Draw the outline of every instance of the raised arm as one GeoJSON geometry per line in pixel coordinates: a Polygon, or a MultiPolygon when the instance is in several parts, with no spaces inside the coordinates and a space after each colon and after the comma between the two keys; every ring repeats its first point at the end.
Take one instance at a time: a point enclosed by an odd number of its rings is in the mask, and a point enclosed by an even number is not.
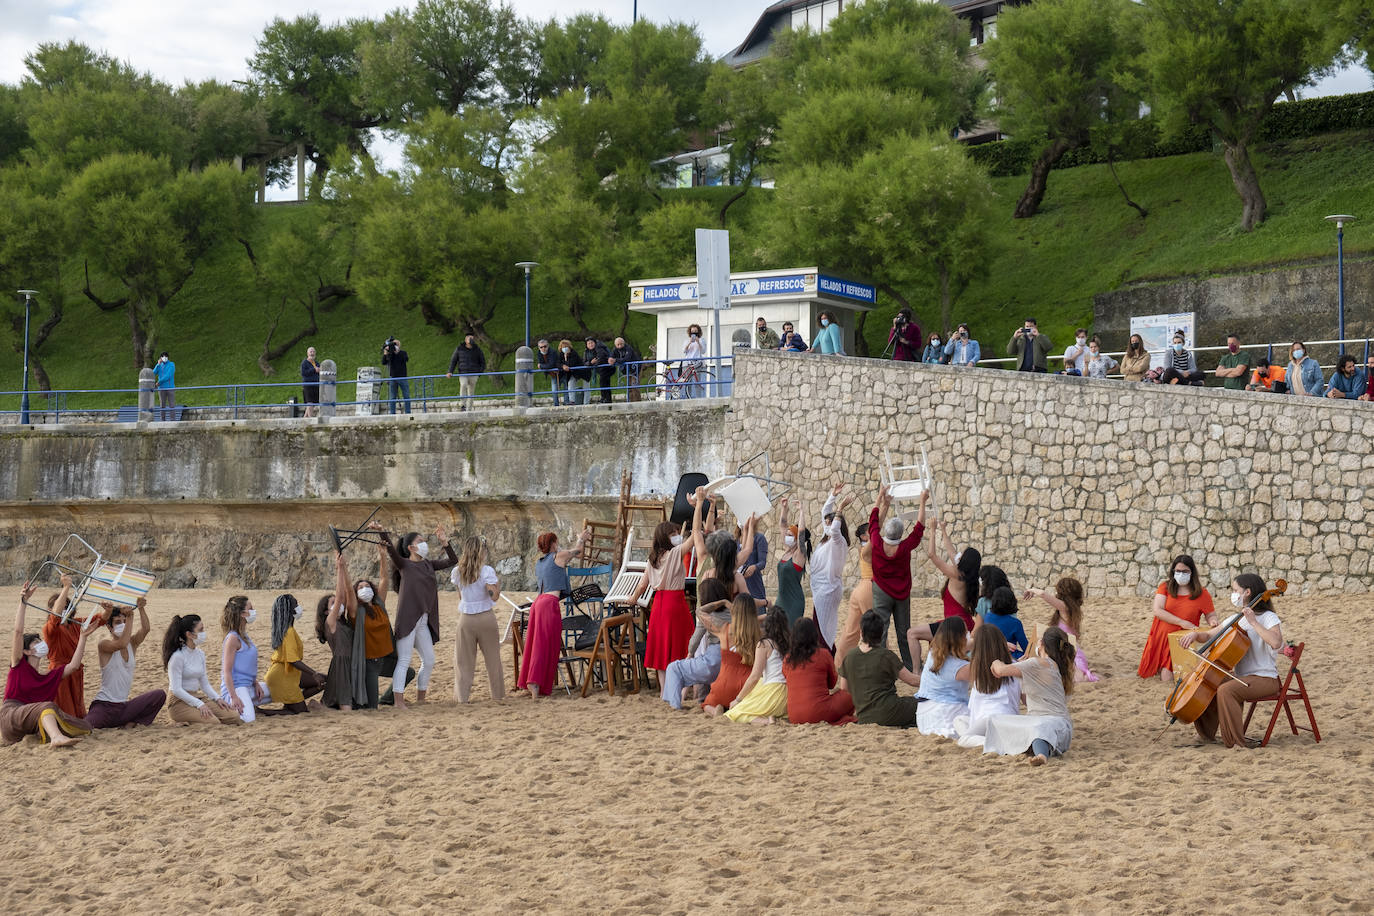
{"type": "MultiPolygon", "coordinates": [[[[927,552],[931,560],[938,570],[948,578],[955,579],[959,577],[959,569],[948,558],[939,556],[935,546],[935,538],[927,540],[927,552]]],[[[946,524],[943,519],[935,522],[939,528],[944,529],[946,524]]],[[[944,540],[949,540],[946,532],[944,540]]]]}
{"type": "Polygon", "coordinates": [[[61,589],[50,611],[56,615],[60,615],[65,611],[69,604],[72,585],[72,577],[68,574],[61,575],[61,589]]]}
{"type": "Polygon", "coordinates": [[[781,529],[785,534],[788,527],[789,509],[790,498],[784,495],[780,502],[780,511],[779,524],[781,529]]]}
{"type": "Polygon", "coordinates": [[[396,568],[400,568],[402,559],[391,539],[389,533],[384,530],[380,523],[374,521],[369,523],[368,527],[373,530],[377,531],[382,540],[382,548],[396,568]]]}
{"type": "Polygon", "coordinates": [[[374,600],[379,605],[384,607],[388,593],[390,576],[388,575],[387,564],[389,557],[387,546],[379,543],[378,547],[379,563],[379,570],[375,590],[374,600]]]}
{"type": "Polygon", "coordinates": [[[434,570],[439,571],[453,567],[457,565],[458,559],[443,527],[440,526],[435,529],[435,534],[443,544],[446,556],[446,559],[440,563],[432,563],[434,570]]]}
{"type": "Polygon", "coordinates": [[[738,560],[738,566],[742,569],[746,569],[753,564],[753,556],[755,552],[755,536],[756,516],[752,513],[746,521],[742,531],[742,551],[738,560]]]}
{"type": "Polygon", "coordinates": [[[350,584],[346,561],[342,552],[337,552],[336,557],[336,581],[335,585],[336,597],[335,605],[342,605],[341,611],[346,610],[350,616],[356,617],[357,611],[357,594],[350,584]]]}
{"type": "Polygon", "coordinates": [[[577,537],[572,548],[564,549],[556,551],[555,556],[555,564],[561,567],[566,567],[578,553],[580,553],[587,539],[591,538],[591,532],[590,528],[585,528],[577,537]]]}
{"type": "Polygon", "coordinates": [[[72,657],[63,670],[63,678],[69,677],[81,668],[83,661],[83,657],[89,633],[88,627],[83,626],[80,631],[77,644],[72,657]]]}
{"type": "MultiPolygon", "coordinates": [[[[98,651],[103,657],[124,649],[131,644],[134,632],[132,622],[128,620],[126,615],[126,620],[124,632],[121,636],[99,640],[97,645],[98,651]]],[[[114,606],[106,602],[101,605],[106,611],[106,621],[113,616],[114,606]]]]}
{"type": "Polygon", "coordinates": [[[699,564],[707,555],[702,525],[702,506],[705,499],[705,486],[696,487],[693,511],[692,538],[693,548],[696,552],[699,564]]]}
{"type": "Polygon", "coordinates": [[[1067,605],[1062,601],[1052,592],[1047,589],[1028,588],[1024,593],[1023,597],[1028,598],[1038,598],[1057,611],[1061,616],[1067,612],[1067,605]]]}
{"type": "Polygon", "coordinates": [[[27,582],[22,586],[19,607],[15,619],[12,647],[11,667],[19,665],[23,660],[23,634],[27,603],[36,590],[36,583],[27,582]]]}
{"type": "Polygon", "coordinates": [[[150,621],[146,611],[146,596],[141,596],[137,599],[136,606],[139,613],[140,622],[138,631],[133,637],[131,645],[136,649],[143,643],[150,631],[150,621]]]}

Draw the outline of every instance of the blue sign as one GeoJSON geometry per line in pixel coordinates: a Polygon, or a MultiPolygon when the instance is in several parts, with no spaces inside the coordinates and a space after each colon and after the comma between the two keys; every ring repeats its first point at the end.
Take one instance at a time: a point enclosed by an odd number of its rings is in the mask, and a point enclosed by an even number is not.
{"type": "MultiPolygon", "coordinates": [[[[805,272],[801,273],[752,278],[732,279],[730,297],[757,296],[789,296],[821,294],[871,304],[876,303],[876,290],[874,286],[825,275],[805,272]]],[[[657,304],[695,301],[698,297],[698,287],[695,281],[651,285],[631,288],[631,304],[657,304]]]]}
{"type": "Polygon", "coordinates": [[[872,304],[876,302],[876,290],[874,286],[824,275],[820,275],[818,282],[819,292],[838,297],[852,299],[872,304]]]}

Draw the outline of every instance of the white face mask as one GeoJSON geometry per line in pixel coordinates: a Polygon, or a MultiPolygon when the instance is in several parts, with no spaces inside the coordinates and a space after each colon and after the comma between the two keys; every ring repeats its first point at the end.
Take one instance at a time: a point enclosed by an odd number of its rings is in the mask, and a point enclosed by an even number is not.
{"type": "Polygon", "coordinates": [[[112,627],[112,632],[115,637],[121,637],[124,633],[126,628],[125,624],[121,623],[112,627]]]}
{"type": "Polygon", "coordinates": [[[31,645],[35,656],[40,659],[48,657],[49,648],[45,641],[40,640],[31,645]]]}
{"type": "Polygon", "coordinates": [[[303,616],[304,612],[304,608],[300,605],[296,605],[293,611],[293,619],[298,620],[303,616]]]}
{"type": "Polygon", "coordinates": [[[1241,593],[1233,592],[1231,595],[1231,602],[1235,607],[1239,608],[1243,607],[1244,603],[1241,593]]]}
{"type": "Polygon", "coordinates": [[[1174,579],[1177,584],[1181,585],[1185,585],[1189,584],[1191,577],[1190,571],[1176,571],[1174,574],[1174,579]]]}
{"type": "Polygon", "coordinates": [[[564,347],[565,348],[561,348],[561,352],[565,355],[568,355],[570,352],[570,348],[564,347]]]}
{"type": "Polygon", "coordinates": [[[421,559],[426,559],[429,554],[429,544],[425,541],[420,541],[413,545],[416,551],[421,559]]]}
{"type": "Polygon", "coordinates": [[[1086,341],[1086,337],[1080,336],[1075,339],[1079,347],[1083,346],[1086,341]]]}
{"type": "Polygon", "coordinates": [[[681,534],[675,534],[670,537],[671,544],[675,547],[681,545],[683,538],[681,534]]]}
{"type": "Polygon", "coordinates": [[[257,616],[254,608],[248,608],[246,614],[246,623],[251,624],[255,622],[257,616]]]}
{"type": "Polygon", "coordinates": [[[360,601],[365,604],[370,603],[374,596],[374,592],[372,588],[364,586],[357,589],[357,596],[360,601]]]}
{"type": "Polygon", "coordinates": [[[796,542],[796,538],[789,534],[784,537],[784,545],[788,547],[794,546],[796,542]]]}
{"type": "Polygon", "coordinates": [[[195,641],[196,645],[203,647],[208,643],[208,635],[206,631],[202,630],[194,633],[195,641]]]}

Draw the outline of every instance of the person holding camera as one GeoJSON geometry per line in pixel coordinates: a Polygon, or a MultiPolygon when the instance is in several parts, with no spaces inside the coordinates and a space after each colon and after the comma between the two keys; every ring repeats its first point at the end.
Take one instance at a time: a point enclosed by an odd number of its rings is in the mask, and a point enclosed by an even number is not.
{"type": "Polygon", "coordinates": [[[894,318],[889,334],[888,344],[893,347],[893,361],[918,361],[920,343],[922,337],[920,327],[914,322],[912,311],[909,307],[902,307],[894,318]]]}
{"type": "Polygon", "coordinates": [[[972,339],[967,324],[960,323],[957,327],[956,332],[946,345],[944,351],[946,362],[951,365],[961,367],[975,367],[981,357],[980,345],[977,340],[972,339]]]}
{"type": "Polygon", "coordinates": [[[159,420],[175,420],[175,363],[171,361],[167,351],[163,351],[153,369],[156,381],[156,387],[159,403],[159,420]]]}
{"type": "Polygon", "coordinates": [[[382,364],[388,367],[390,379],[390,414],[395,415],[398,390],[404,398],[404,413],[411,413],[409,380],[408,373],[408,353],[401,347],[401,343],[396,337],[389,337],[382,348],[382,364]]]}
{"type": "Polygon", "coordinates": [[[1026,318],[1022,327],[1016,330],[1006,348],[1007,355],[1017,357],[1017,371],[1046,373],[1047,369],[1047,357],[1051,347],[1050,339],[1039,331],[1035,318],[1026,318]]]}
{"type": "Polygon", "coordinates": [[[446,377],[451,378],[456,370],[460,376],[460,396],[462,400],[461,410],[466,411],[471,403],[475,394],[475,388],[479,375],[486,370],[485,356],[476,343],[474,335],[470,332],[465,335],[463,343],[456,348],[452,354],[446,377]]]}
{"type": "MultiPolygon", "coordinates": [[[[683,350],[684,357],[682,369],[685,375],[689,365],[694,366],[697,372],[700,372],[705,354],[705,347],[702,337],[702,330],[700,325],[694,323],[688,326],[688,338],[683,350]]],[[[689,398],[700,398],[705,396],[704,386],[699,380],[685,386],[685,396],[689,398]]]]}

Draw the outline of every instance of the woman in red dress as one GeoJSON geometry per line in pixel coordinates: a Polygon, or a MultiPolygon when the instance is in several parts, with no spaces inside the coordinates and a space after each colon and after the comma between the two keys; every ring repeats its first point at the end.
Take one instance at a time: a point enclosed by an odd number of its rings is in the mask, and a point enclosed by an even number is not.
{"type": "Polygon", "coordinates": [[[1190,555],[1179,555],[1173,561],[1169,578],[1159,586],[1154,597],[1152,626],[1138,667],[1138,677],[1149,678],[1158,674],[1165,683],[1173,682],[1173,675],[1168,634],[1179,630],[1195,628],[1204,617],[1208,626],[1216,626],[1217,620],[1211,596],[1203,586],[1193,559],[1190,555]]]}
{"type": "MultiPolygon", "coordinates": [[[[659,683],[663,682],[664,672],[670,663],[687,656],[688,647],[696,624],[686,599],[684,556],[692,550],[699,535],[692,540],[685,540],[671,521],[663,521],[656,527],[648,562],[649,568],[632,595],[629,603],[635,604],[647,588],[653,587],[655,591],[649,615],[645,654],[645,667],[657,672],[659,683]]],[[[698,500],[694,513],[694,530],[699,532],[701,521],[701,504],[698,500]]]]}
{"type": "Polygon", "coordinates": [[[794,724],[825,722],[838,725],[856,721],[852,696],[845,689],[831,693],[838,680],[832,655],[820,642],[819,628],[813,619],[802,617],[793,627],[790,647],[783,666],[783,673],[787,686],[787,719],[794,724]]]}

